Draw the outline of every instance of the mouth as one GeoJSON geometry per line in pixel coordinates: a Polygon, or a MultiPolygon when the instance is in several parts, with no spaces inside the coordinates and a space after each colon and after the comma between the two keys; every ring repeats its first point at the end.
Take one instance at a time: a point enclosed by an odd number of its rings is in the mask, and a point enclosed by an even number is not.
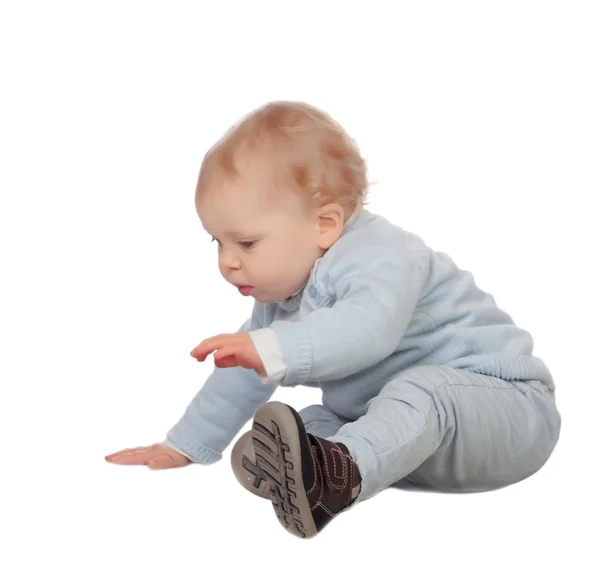
{"type": "Polygon", "coordinates": [[[251,293],[254,288],[254,287],[246,285],[235,285],[243,296],[247,296],[251,293]]]}

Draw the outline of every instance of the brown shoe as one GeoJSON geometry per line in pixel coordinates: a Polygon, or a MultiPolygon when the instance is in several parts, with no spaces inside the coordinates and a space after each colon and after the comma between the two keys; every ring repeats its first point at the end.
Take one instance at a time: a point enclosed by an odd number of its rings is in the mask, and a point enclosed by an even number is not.
{"type": "Polygon", "coordinates": [[[247,490],[253,494],[266,499],[270,499],[269,488],[265,475],[262,471],[256,464],[254,450],[252,446],[251,435],[251,431],[248,431],[240,437],[233,447],[231,455],[231,465],[235,476],[239,483],[247,490]]]}
{"type": "Polygon", "coordinates": [[[308,434],[298,413],[288,405],[274,401],[261,406],[254,417],[252,432],[252,441],[257,465],[261,470],[269,485],[271,500],[280,523],[291,533],[301,537],[312,537],[322,530],[336,515],[345,510],[354,502],[360,491],[361,477],[357,466],[345,445],[333,442],[308,434]]]}

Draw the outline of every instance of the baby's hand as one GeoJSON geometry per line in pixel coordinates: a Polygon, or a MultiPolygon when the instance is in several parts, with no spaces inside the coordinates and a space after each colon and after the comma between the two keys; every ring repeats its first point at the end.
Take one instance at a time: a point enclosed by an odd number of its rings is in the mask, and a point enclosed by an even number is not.
{"type": "Polygon", "coordinates": [[[105,456],[105,460],[116,464],[131,465],[145,465],[152,470],[182,467],[192,462],[189,459],[171,448],[161,443],[157,443],[147,447],[138,447],[131,449],[127,449],[105,456]]]}
{"type": "Polygon", "coordinates": [[[208,355],[214,352],[214,360],[215,366],[219,368],[240,367],[255,370],[260,376],[266,376],[266,370],[250,336],[246,331],[242,333],[228,334],[223,334],[206,339],[193,349],[190,354],[199,361],[204,361],[208,355]]]}

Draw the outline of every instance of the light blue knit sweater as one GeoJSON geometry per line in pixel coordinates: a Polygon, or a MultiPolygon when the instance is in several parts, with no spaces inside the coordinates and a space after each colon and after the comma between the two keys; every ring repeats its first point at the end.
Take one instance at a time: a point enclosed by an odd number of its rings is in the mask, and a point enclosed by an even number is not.
{"type": "MultiPolygon", "coordinates": [[[[283,386],[307,385],[321,388],[323,403],[342,418],[355,420],[364,414],[366,403],[380,392],[385,384],[404,369],[420,365],[442,365],[511,380],[540,380],[550,388],[554,388],[552,377],[545,364],[532,354],[533,342],[529,333],[515,326],[509,315],[497,307],[492,296],[477,288],[470,273],[459,269],[446,254],[433,251],[419,237],[364,209],[358,218],[345,227],[339,239],[314,265],[304,288],[289,300],[270,304],[255,302],[251,318],[239,329],[248,332],[268,328],[276,334],[285,365],[285,375],[279,384],[283,386]]],[[[220,459],[224,450],[261,405],[271,397],[278,385],[263,383],[254,371],[237,367],[214,370],[187,408],[181,419],[167,434],[167,441],[195,462],[209,464],[220,459]]]]}

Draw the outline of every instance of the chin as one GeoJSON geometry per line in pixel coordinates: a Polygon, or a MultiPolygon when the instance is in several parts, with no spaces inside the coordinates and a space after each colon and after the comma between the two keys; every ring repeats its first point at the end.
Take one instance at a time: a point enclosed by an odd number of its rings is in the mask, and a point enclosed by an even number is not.
{"type": "Polygon", "coordinates": [[[270,304],[275,303],[278,301],[270,297],[262,296],[258,295],[260,296],[251,295],[251,297],[253,297],[255,301],[266,304],[270,304]]]}

